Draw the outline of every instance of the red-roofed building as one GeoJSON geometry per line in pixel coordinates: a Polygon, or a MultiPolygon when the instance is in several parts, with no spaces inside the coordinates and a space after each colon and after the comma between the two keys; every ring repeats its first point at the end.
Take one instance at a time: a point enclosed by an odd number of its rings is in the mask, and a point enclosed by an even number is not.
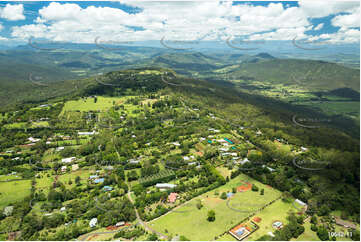
{"type": "Polygon", "coordinates": [[[178,194],[176,193],[170,193],[168,197],[168,202],[173,203],[175,202],[178,196],[178,194]]]}

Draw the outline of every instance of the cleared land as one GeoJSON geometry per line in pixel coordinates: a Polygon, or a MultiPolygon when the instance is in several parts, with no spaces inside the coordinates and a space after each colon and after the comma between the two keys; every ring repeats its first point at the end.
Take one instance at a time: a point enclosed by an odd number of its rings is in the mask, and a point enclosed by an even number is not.
{"type": "Polygon", "coordinates": [[[232,180],[228,183],[214,190],[201,195],[191,200],[183,206],[152,222],[149,225],[157,231],[164,233],[168,229],[168,235],[183,235],[192,240],[214,240],[215,237],[230,229],[252,213],[252,210],[256,210],[263,206],[258,206],[260,204],[266,204],[277,198],[282,194],[279,191],[266,186],[244,175],[240,175],[232,180]],[[265,195],[261,196],[259,192],[254,192],[250,190],[242,193],[238,192],[231,199],[232,205],[237,209],[248,210],[244,212],[236,212],[227,206],[227,200],[220,199],[220,195],[223,192],[230,192],[233,187],[237,187],[244,184],[244,180],[257,185],[261,189],[265,189],[265,195]],[[216,220],[213,222],[207,222],[207,214],[209,210],[214,210],[216,214],[216,220]],[[200,209],[196,208],[197,200],[201,200],[204,207],[200,209]],[[219,191],[219,195],[215,195],[215,190],[219,191]],[[257,201],[257,205],[254,205],[254,201],[257,201]]]}
{"type": "Polygon", "coordinates": [[[31,181],[29,180],[19,180],[21,181],[4,182],[0,182],[0,208],[2,208],[10,204],[11,203],[19,201],[30,195],[31,181]]]}

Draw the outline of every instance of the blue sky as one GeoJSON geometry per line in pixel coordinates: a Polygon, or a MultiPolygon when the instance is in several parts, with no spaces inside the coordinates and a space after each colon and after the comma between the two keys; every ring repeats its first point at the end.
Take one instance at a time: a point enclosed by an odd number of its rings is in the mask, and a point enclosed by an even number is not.
{"type": "Polygon", "coordinates": [[[165,36],[169,40],[194,40],[206,35],[206,40],[224,39],[242,37],[251,40],[279,40],[306,39],[310,41],[321,41],[329,43],[358,43],[360,38],[360,6],[358,1],[302,1],[282,2],[276,1],[262,2],[198,1],[188,1],[184,2],[164,1],[160,2],[150,1],[134,1],[126,0],[110,2],[79,2],[73,1],[51,2],[0,2],[0,21],[1,25],[0,38],[1,43],[27,42],[30,37],[45,40],[80,43],[92,43],[96,37],[100,36],[103,41],[136,41],[159,40],[165,36]]]}

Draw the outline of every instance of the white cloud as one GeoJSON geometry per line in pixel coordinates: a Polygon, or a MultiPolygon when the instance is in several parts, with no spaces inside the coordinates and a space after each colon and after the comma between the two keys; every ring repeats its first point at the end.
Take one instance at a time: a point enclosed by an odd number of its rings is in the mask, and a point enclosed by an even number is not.
{"type": "Polygon", "coordinates": [[[321,23],[319,24],[315,27],[314,28],[313,30],[317,31],[323,28],[324,24],[325,23],[321,23]]]}
{"type": "Polygon", "coordinates": [[[357,10],[350,14],[345,14],[339,15],[333,18],[331,22],[332,24],[332,25],[343,28],[347,28],[360,27],[360,8],[357,9],[357,10]]]}
{"type": "Polygon", "coordinates": [[[7,3],[5,7],[0,9],[0,17],[10,21],[24,20],[25,19],[24,12],[23,4],[14,5],[8,4],[7,3]]]}
{"type": "Polygon", "coordinates": [[[290,40],[297,36],[299,38],[308,36],[304,33],[313,28],[318,30],[324,27],[322,23],[314,27],[308,19],[313,16],[322,16],[341,12],[346,14],[335,16],[331,23],[344,29],[337,35],[329,35],[341,39],[341,35],[353,36],[353,32],[346,29],[355,25],[355,21],[359,19],[359,8],[353,3],[349,3],[301,2],[299,7],[285,7],[280,3],[270,3],[266,6],[254,6],[248,3],[234,5],[230,2],[207,1],[169,2],[140,2],[127,0],[120,2],[129,6],[141,8],[139,12],[132,14],[117,8],[91,6],[84,8],[75,3],[65,3],[53,2],[39,10],[39,15],[33,24],[13,27],[11,35],[15,38],[27,39],[32,36],[36,38],[45,38],[56,41],[68,41],[82,43],[91,43],[99,35],[101,40],[124,41],[149,40],[159,40],[164,36],[169,40],[194,40],[206,35],[208,40],[220,38],[224,40],[231,36],[246,35],[253,39],[259,39],[290,40]],[[133,27],[141,28],[141,31],[135,31],[133,27]],[[316,12],[314,7],[319,7],[316,12]]]}
{"type": "Polygon", "coordinates": [[[308,17],[315,18],[325,17],[332,14],[336,14],[344,12],[348,13],[353,11],[361,5],[358,1],[328,1],[310,0],[302,0],[298,2],[301,9],[308,17]]]}

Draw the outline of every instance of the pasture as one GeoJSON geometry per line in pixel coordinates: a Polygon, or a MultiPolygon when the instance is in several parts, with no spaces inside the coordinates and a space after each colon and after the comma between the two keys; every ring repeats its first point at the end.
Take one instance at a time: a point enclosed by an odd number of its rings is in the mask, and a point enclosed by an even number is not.
{"type": "Polygon", "coordinates": [[[0,183],[0,207],[1,209],[10,204],[15,202],[20,201],[30,194],[31,182],[30,180],[19,180],[21,181],[1,182],[0,183]]]}
{"type": "Polygon", "coordinates": [[[192,240],[213,240],[219,235],[228,230],[250,215],[253,211],[274,200],[280,196],[281,192],[260,183],[244,175],[240,175],[232,180],[228,183],[216,189],[201,195],[189,201],[165,215],[149,223],[149,226],[160,232],[168,231],[168,235],[183,235],[192,240]],[[243,192],[237,192],[230,200],[231,206],[227,205],[227,200],[220,199],[220,193],[232,191],[232,187],[237,187],[243,184],[246,181],[255,184],[261,189],[265,190],[265,195],[260,195],[260,192],[247,191],[243,192]],[[214,210],[216,214],[216,218],[214,222],[207,222],[207,214],[209,210],[214,210]],[[203,206],[200,210],[196,206],[198,199],[202,202],[203,206]],[[214,195],[217,189],[219,195],[214,195]],[[231,210],[233,208],[240,211],[231,210]]]}
{"type": "Polygon", "coordinates": [[[65,111],[96,111],[101,110],[99,111],[104,111],[110,108],[116,104],[121,104],[127,99],[123,97],[120,98],[116,97],[106,97],[98,96],[96,102],[94,102],[94,98],[87,98],[83,99],[73,100],[66,102],[60,115],[64,114],[65,111]]]}

